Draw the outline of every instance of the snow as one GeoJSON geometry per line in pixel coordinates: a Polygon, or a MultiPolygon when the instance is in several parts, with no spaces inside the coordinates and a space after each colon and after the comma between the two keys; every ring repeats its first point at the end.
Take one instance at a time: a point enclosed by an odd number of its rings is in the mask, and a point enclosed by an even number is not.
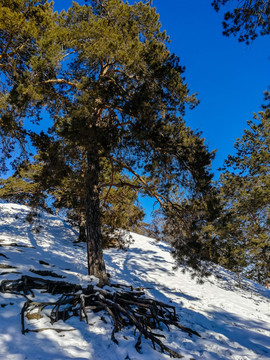
{"type": "MultiPolygon", "coordinates": [[[[181,269],[174,269],[175,264],[168,245],[143,236],[131,233],[134,240],[128,251],[110,249],[105,251],[105,262],[112,281],[130,284],[145,288],[148,296],[175,306],[182,325],[189,327],[200,333],[201,337],[191,336],[173,327],[170,332],[164,329],[167,345],[183,355],[186,360],[194,359],[219,360],[261,360],[270,359],[270,308],[269,304],[270,290],[250,281],[243,279],[241,288],[238,287],[235,275],[219,267],[215,270],[218,277],[213,275],[202,284],[191,278],[188,272],[184,274],[181,269]]],[[[170,359],[169,355],[154,350],[148,340],[143,339],[141,355],[135,349],[134,329],[125,329],[116,334],[119,346],[110,340],[112,326],[110,318],[104,313],[89,313],[89,325],[77,318],[71,318],[65,322],[60,321],[51,326],[46,316],[38,320],[26,320],[26,327],[32,330],[43,328],[48,329],[40,332],[29,332],[22,336],[21,329],[20,311],[25,300],[22,296],[0,293],[0,360],[63,360],[72,359],[81,360],[88,359],[99,360],[103,359],[118,360],[159,360],[170,359]],[[59,332],[54,329],[68,330],[59,332]],[[106,319],[107,323],[102,320],[102,316],[106,319]]],[[[85,244],[75,244],[78,233],[62,219],[48,214],[41,214],[40,231],[35,231],[36,224],[30,224],[25,219],[30,210],[26,207],[14,204],[0,204],[0,281],[20,278],[22,274],[36,276],[30,270],[49,270],[64,278],[63,280],[81,284],[85,286],[90,282],[95,284],[97,280],[87,275],[86,253],[85,244]]],[[[46,294],[36,291],[36,301],[56,301],[60,295],[46,294]]],[[[49,276],[45,278],[56,280],[49,276]]]]}

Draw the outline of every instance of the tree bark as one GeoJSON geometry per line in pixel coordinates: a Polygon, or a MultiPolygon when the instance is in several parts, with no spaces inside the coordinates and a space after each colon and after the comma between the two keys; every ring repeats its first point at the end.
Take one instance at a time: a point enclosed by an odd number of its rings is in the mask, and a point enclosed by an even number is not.
{"type": "Polygon", "coordinates": [[[97,149],[92,142],[91,147],[87,150],[87,168],[85,186],[86,184],[86,234],[87,250],[88,270],[88,274],[97,277],[100,285],[108,284],[108,278],[106,271],[102,248],[101,220],[100,211],[100,207],[99,190],[98,185],[100,168],[99,163],[99,158],[97,153],[97,149]]]}

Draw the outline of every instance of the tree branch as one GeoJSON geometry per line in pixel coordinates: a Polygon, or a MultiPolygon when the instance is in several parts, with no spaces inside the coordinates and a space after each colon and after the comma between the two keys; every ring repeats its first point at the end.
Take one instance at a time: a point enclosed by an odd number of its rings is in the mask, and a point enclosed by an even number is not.
{"type": "Polygon", "coordinates": [[[48,80],[43,81],[40,83],[45,84],[53,83],[58,84],[63,84],[68,85],[73,87],[78,88],[78,84],[74,83],[64,79],[50,79],[48,80]]]}
{"type": "Polygon", "coordinates": [[[115,183],[113,182],[101,184],[99,187],[107,187],[109,186],[111,190],[111,187],[118,187],[118,188],[127,186],[131,188],[137,189],[141,189],[142,187],[142,185],[136,185],[128,182],[122,181],[118,182],[120,183],[115,183]]]}
{"type": "Polygon", "coordinates": [[[140,181],[142,185],[141,188],[145,187],[146,188],[148,193],[156,199],[160,205],[160,206],[164,207],[168,203],[164,196],[160,194],[157,193],[157,191],[147,184],[147,183],[143,178],[142,176],[141,176],[131,168],[131,167],[120,160],[113,157],[110,157],[113,161],[119,164],[130,172],[140,181]]]}
{"type": "Polygon", "coordinates": [[[8,53],[7,53],[5,48],[4,52],[0,55],[0,60],[4,58],[8,58],[13,56],[17,54],[18,52],[22,50],[25,45],[25,43],[24,43],[13,51],[8,53]]]}

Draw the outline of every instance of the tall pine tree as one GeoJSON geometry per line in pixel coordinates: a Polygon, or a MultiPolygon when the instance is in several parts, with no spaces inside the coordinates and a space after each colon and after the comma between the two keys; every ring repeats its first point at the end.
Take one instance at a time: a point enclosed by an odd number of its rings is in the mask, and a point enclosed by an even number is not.
{"type": "Polygon", "coordinates": [[[202,202],[208,190],[211,179],[209,168],[212,157],[201,140],[186,127],[181,117],[187,105],[193,107],[196,103],[196,99],[188,94],[188,89],[182,78],[183,69],[179,64],[179,59],[168,51],[166,33],[161,31],[161,26],[157,12],[145,1],[130,5],[120,0],[94,0],[83,6],[74,3],[67,12],[63,12],[57,16],[53,32],[47,31],[36,43],[36,51],[27,62],[27,72],[13,84],[13,107],[35,109],[45,106],[50,112],[53,125],[50,131],[57,141],[64,143],[70,161],[76,161],[78,147],[85,155],[86,163],[84,180],[87,248],[88,256],[88,273],[97,276],[103,284],[107,279],[102,249],[100,190],[102,186],[101,179],[102,165],[105,161],[110,167],[109,171],[112,175],[116,167],[120,173],[124,171],[135,179],[144,193],[153,197],[166,209],[171,209],[173,194],[179,187],[186,200],[194,198],[202,202]]]}

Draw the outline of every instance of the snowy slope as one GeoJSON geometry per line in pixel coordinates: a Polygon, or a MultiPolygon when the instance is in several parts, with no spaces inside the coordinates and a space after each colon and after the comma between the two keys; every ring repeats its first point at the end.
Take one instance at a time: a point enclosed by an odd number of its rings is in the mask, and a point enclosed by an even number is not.
{"type": "MultiPolygon", "coordinates": [[[[201,334],[201,338],[191,337],[177,329],[165,332],[167,345],[185,356],[184,359],[229,360],[261,360],[270,359],[270,308],[269,303],[270,291],[250,281],[244,281],[244,289],[239,289],[233,275],[220,268],[216,269],[220,278],[212,276],[202,285],[198,285],[189,275],[173,269],[174,262],[171,256],[167,245],[146,237],[133,234],[134,242],[128,251],[106,250],[105,255],[107,269],[113,281],[131,284],[147,288],[147,295],[175,306],[182,325],[190,327],[201,334]]],[[[43,331],[21,334],[20,312],[24,301],[23,296],[4,294],[0,292],[0,360],[53,360],[82,359],[140,360],[152,359],[154,360],[169,359],[169,356],[152,349],[151,343],[143,339],[142,354],[138,353],[134,347],[135,342],[132,329],[128,329],[115,334],[119,342],[118,346],[110,340],[112,325],[109,318],[104,314],[107,324],[102,320],[100,313],[89,315],[89,325],[73,317],[64,323],[60,321],[52,326],[46,317],[39,320],[27,320],[28,329],[47,328],[43,331]],[[69,331],[56,333],[55,329],[64,329],[69,331]]],[[[27,207],[14,204],[0,204],[0,280],[20,278],[22,274],[36,276],[29,270],[49,270],[73,283],[87,284],[91,280],[87,275],[85,245],[73,243],[77,236],[76,232],[61,219],[47,214],[42,214],[42,228],[39,233],[35,233],[34,226],[24,220],[29,211],[27,207]]],[[[54,301],[60,296],[36,293],[36,301],[54,301]]]]}

